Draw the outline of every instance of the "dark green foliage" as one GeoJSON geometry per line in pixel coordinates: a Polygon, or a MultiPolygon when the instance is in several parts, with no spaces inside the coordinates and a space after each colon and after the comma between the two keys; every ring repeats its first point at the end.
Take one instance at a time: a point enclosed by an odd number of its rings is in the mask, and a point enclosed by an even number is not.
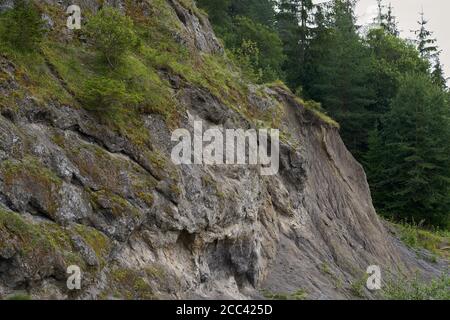
{"type": "Polygon", "coordinates": [[[98,78],[89,79],[85,82],[82,94],[82,101],[84,106],[89,110],[98,112],[113,111],[122,106],[134,105],[140,102],[141,98],[137,95],[129,94],[123,81],[119,81],[104,77],[96,77],[98,78]]]}
{"type": "Polygon", "coordinates": [[[376,91],[376,95],[377,99],[376,104],[371,108],[380,113],[384,114],[389,108],[390,100],[394,97],[404,74],[411,72],[427,74],[427,63],[419,57],[419,54],[415,48],[404,40],[397,37],[382,29],[374,29],[369,32],[367,36],[366,42],[372,54],[371,65],[372,63],[370,82],[376,91]]]}
{"type": "Polygon", "coordinates": [[[313,16],[312,15],[313,4],[311,0],[282,0],[278,2],[277,23],[277,30],[283,43],[284,52],[287,58],[283,66],[284,71],[288,85],[292,88],[296,88],[306,81],[307,73],[307,67],[308,51],[312,34],[312,30],[311,25],[313,16]]]}
{"type": "Polygon", "coordinates": [[[244,16],[255,22],[266,26],[270,28],[273,28],[275,21],[275,14],[274,10],[275,0],[198,0],[197,5],[207,11],[210,20],[215,27],[219,27],[219,31],[225,31],[231,27],[233,18],[239,16],[244,16]]]}
{"type": "Polygon", "coordinates": [[[440,53],[436,44],[437,40],[434,38],[432,38],[433,32],[429,31],[427,28],[428,21],[425,18],[423,10],[420,15],[420,19],[418,23],[420,27],[417,31],[416,29],[415,33],[417,38],[416,43],[417,43],[417,47],[422,58],[427,59],[431,59],[436,57],[440,53]]]}
{"type": "Polygon", "coordinates": [[[398,29],[398,23],[396,18],[393,12],[393,8],[391,3],[386,7],[384,4],[383,0],[377,0],[378,6],[378,14],[374,22],[386,32],[393,36],[398,37],[400,33],[398,29]]]}
{"type": "Polygon", "coordinates": [[[407,220],[424,221],[429,225],[434,225],[447,227],[449,222],[450,202],[450,144],[449,103],[446,96],[439,87],[433,84],[427,75],[412,74],[405,77],[402,82],[397,94],[392,103],[392,108],[381,125],[383,131],[375,131],[371,134],[369,151],[367,155],[367,162],[369,178],[371,183],[375,204],[381,212],[398,220],[407,220]]]}
{"type": "Polygon", "coordinates": [[[229,13],[229,9],[231,5],[231,0],[197,0],[197,5],[206,11],[208,14],[210,22],[214,25],[215,29],[220,33],[220,31],[225,32],[227,28],[229,28],[231,24],[231,17],[229,13]]]}
{"type": "MultiPolygon", "coordinates": [[[[366,122],[369,125],[363,129],[366,133],[377,125],[390,109],[391,102],[396,94],[405,74],[411,72],[427,75],[427,62],[420,58],[418,53],[414,46],[409,44],[404,40],[393,35],[382,28],[370,30],[367,36],[366,43],[371,53],[369,78],[368,83],[376,95],[372,103],[365,108],[365,117],[371,120],[366,122]]],[[[361,155],[367,151],[367,141],[362,141],[359,147],[359,160],[362,160],[361,155]]]]}
{"type": "Polygon", "coordinates": [[[427,28],[428,21],[425,18],[423,10],[420,15],[420,19],[418,23],[420,27],[415,33],[417,38],[415,42],[416,42],[417,48],[422,58],[429,63],[428,66],[430,70],[430,74],[433,81],[436,84],[440,87],[445,90],[447,88],[446,83],[446,79],[444,75],[443,67],[440,61],[440,55],[441,51],[437,44],[437,40],[433,36],[433,32],[429,31],[427,28]]]}
{"type": "Polygon", "coordinates": [[[238,15],[247,17],[253,21],[259,24],[264,25],[269,28],[273,28],[275,24],[275,19],[274,6],[276,1],[272,0],[231,0],[229,10],[232,16],[236,16],[238,15]]]}
{"type": "Polygon", "coordinates": [[[350,150],[358,156],[358,152],[363,149],[367,134],[367,127],[373,126],[370,116],[366,111],[366,107],[372,104],[374,100],[374,92],[369,85],[370,63],[370,52],[359,37],[355,24],[354,7],[350,1],[335,1],[331,10],[332,18],[328,21],[329,27],[322,30],[322,34],[312,42],[312,55],[311,62],[316,68],[310,73],[311,79],[303,86],[311,98],[322,103],[324,107],[341,125],[343,138],[350,150]]]}
{"type": "Polygon", "coordinates": [[[441,88],[445,90],[447,89],[447,78],[445,77],[443,67],[440,61],[439,57],[435,58],[435,62],[431,75],[433,82],[441,88]]]}
{"type": "Polygon", "coordinates": [[[45,33],[44,24],[40,14],[32,2],[25,0],[15,0],[13,8],[0,15],[0,39],[3,41],[13,49],[16,49],[22,51],[29,51],[36,50],[42,40],[45,33]]]}
{"type": "Polygon", "coordinates": [[[124,54],[134,46],[136,45],[137,37],[133,29],[133,21],[128,17],[123,15],[116,9],[109,7],[103,7],[97,14],[90,18],[86,26],[86,31],[94,48],[100,52],[102,56],[111,66],[117,63],[124,54]]]}
{"type": "Polygon", "coordinates": [[[267,27],[257,23],[246,17],[240,16],[234,18],[233,31],[225,35],[225,42],[230,45],[232,51],[239,61],[244,62],[244,67],[254,73],[254,80],[257,82],[268,82],[273,81],[279,78],[281,74],[281,65],[284,59],[282,44],[276,33],[272,31],[267,27]]]}
{"type": "Polygon", "coordinates": [[[398,28],[398,24],[397,19],[394,15],[393,12],[393,8],[391,3],[389,3],[388,8],[388,10],[386,16],[386,21],[384,25],[383,25],[386,31],[390,34],[396,37],[400,36],[400,32],[398,28]]]}
{"type": "Polygon", "coordinates": [[[269,0],[248,0],[244,1],[230,0],[202,0],[197,3],[207,11],[217,33],[224,41],[226,46],[230,51],[235,59],[241,66],[248,77],[255,82],[270,82],[282,78],[283,76],[281,67],[285,59],[283,52],[283,45],[274,29],[273,30],[275,13],[273,9],[273,1],[269,0]]]}

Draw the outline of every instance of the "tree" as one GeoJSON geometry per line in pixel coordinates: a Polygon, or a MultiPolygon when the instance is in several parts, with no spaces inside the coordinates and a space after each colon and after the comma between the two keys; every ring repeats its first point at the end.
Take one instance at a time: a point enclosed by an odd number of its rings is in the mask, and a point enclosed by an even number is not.
{"type": "Polygon", "coordinates": [[[425,221],[428,225],[448,226],[450,209],[450,148],[448,142],[450,138],[449,112],[447,96],[439,87],[432,83],[427,75],[419,74],[410,74],[404,78],[396,96],[392,103],[392,108],[383,122],[383,131],[375,131],[371,134],[369,151],[366,158],[370,168],[368,172],[372,188],[374,201],[380,212],[398,220],[406,220],[425,221]]]}
{"type": "Polygon", "coordinates": [[[384,13],[384,9],[385,7],[383,3],[383,0],[377,0],[377,5],[378,13],[376,17],[374,19],[376,24],[381,27],[384,27],[386,22],[386,16],[384,13]]]}
{"type": "Polygon", "coordinates": [[[374,103],[367,108],[373,115],[377,121],[389,111],[391,101],[396,95],[401,82],[406,74],[412,72],[416,73],[427,74],[428,67],[426,62],[420,58],[419,54],[415,47],[406,41],[392,34],[386,30],[380,28],[370,30],[366,37],[365,42],[371,53],[371,68],[369,80],[368,82],[375,92],[375,96],[374,103]]]}
{"type": "Polygon", "coordinates": [[[285,59],[282,43],[277,34],[268,27],[255,22],[248,17],[238,16],[233,19],[233,26],[229,33],[226,34],[224,39],[226,43],[231,50],[237,57],[240,62],[249,62],[244,64],[244,69],[249,66],[254,70],[250,71],[256,75],[260,75],[256,78],[252,78],[258,82],[270,82],[282,78],[282,72],[281,67],[285,59]]]}
{"type": "Polygon", "coordinates": [[[122,56],[136,44],[137,38],[133,28],[133,21],[128,17],[123,15],[119,10],[108,6],[101,9],[97,14],[90,18],[87,24],[86,29],[93,47],[99,51],[104,59],[112,66],[118,62],[122,56]]]}
{"type": "Polygon", "coordinates": [[[443,68],[440,61],[440,55],[441,51],[437,45],[437,41],[436,38],[433,38],[433,33],[427,29],[427,25],[429,21],[425,19],[425,16],[423,10],[420,14],[420,19],[418,23],[420,27],[418,30],[414,31],[417,37],[416,41],[417,47],[421,57],[429,63],[430,72],[433,82],[439,86],[443,89],[447,88],[446,87],[446,77],[445,79],[443,68]]]}
{"type": "Polygon", "coordinates": [[[287,83],[292,89],[305,84],[305,79],[307,75],[306,68],[311,37],[312,12],[313,4],[311,0],[282,0],[278,2],[277,29],[283,44],[285,54],[287,58],[283,68],[287,78],[287,83]]]}
{"type": "Polygon", "coordinates": [[[393,13],[393,8],[391,3],[389,3],[388,8],[388,10],[386,16],[386,23],[385,28],[387,32],[396,37],[399,37],[400,33],[399,29],[398,28],[398,24],[396,16],[393,13]]]}
{"type": "Polygon", "coordinates": [[[441,64],[439,56],[437,56],[435,60],[435,62],[431,75],[433,82],[441,88],[445,90],[447,89],[447,79],[444,74],[443,65],[441,64]]]}
{"type": "Polygon", "coordinates": [[[312,40],[311,63],[315,67],[312,71],[308,86],[305,87],[308,97],[320,102],[323,106],[341,125],[341,133],[347,146],[358,158],[362,151],[367,143],[367,128],[373,128],[372,119],[367,116],[366,107],[373,103],[374,95],[372,88],[367,84],[370,70],[370,53],[364,44],[357,31],[356,20],[354,13],[354,5],[353,1],[335,0],[331,8],[330,15],[326,20],[326,26],[320,32],[320,36],[312,40]]]}
{"type": "Polygon", "coordinates": [[[300,65],[305,64],[306,60],[306,56],[309,45],[311,34],[311,30],[310,26],[311,22],[311,17],[312,19],[311,12],[313,5],[312,0],[300,0],[298,4],[298,10],[300,26],[299,33],[299,38],[300,54],[299,61],[300,65]]]}
{"type": "Polygon", "coordinates": [[[23,51],[31,51],[37,49],[45,34],[44,23],[40,14],[34,4],[27,0],[14,0],[14,5],[12,9],[7,11],[0,16],[0,36],[3,41],[13,48],[23,51]]]}
{"type": "Polygon", "coordinates": [[[206,0],[201,0],[197,3],[207,11],[217,33],[224,41],[226,48],[232,53],[231,55],[234,59],[240,65],[244,72],[252,81],[259,82],[265,82],[272,81],[283,78],[282,68],[281,67],[285,60],[283,52],[283,44],[280,39],[274,28],[275,20],[274,1],[270,0],[206,0]]]}
{"type": "Polygon", "coordinates": [[[272,0],[231,0],[228,11],[231,17],[244,16],[261,25],[263,25],[273,30],[275,26],[275,17],[276,15],[274,9],[276,1],[272,0]]]}
{"type": "Polygon", "coordinates": [[[420,27],[419,29],[414,31],[417,38],[416,41],[417,47],[422,58],[429,60],[435,58],[439,51],[436,45],[437,40],[433,37],[432,39],[433,33],[427,29],[427,25],[429,21],[425,19],[425,15],[423,11],[420,14],[420,19],[418,23],[420,27]]]}
{"type": "Polygon", "coordinates": [[[277,23],[276,27],[280,38],[283,44],[283,50],[286,57],[286,60],[283,66],[283,70],[285,70],[287,83],[291,88],[296,86],[298,83],[297,77],[299,73],[298,64],[294,61],[299,55],[299,30],[300,30],[297,12],[297,5],[290,0],[281,0],[278,4],[277,23]]]}
{"type": "Polygon", "coordinates": [[[378,8],[378,12],[377,17],[374,18],[374,21],[379,27],[383,29],[390,34],[394,36],[398,37],[400,33],[398,29],[398,25],[397,20],[394,14],[393,13],[393,8],[391,3],[390,2],[388,6],[384,5],[383,0],[377,0],[378,8]],[[387,9],[387,11],[384,10],[387,9]]]}
{"type": "MultiPolygon", "coordinates": [[[[231,22],[231,17],[229,14],[228,10],[230,6],[231,0],[197,0],[197,5],[201,8],[205,10],[208,14],[210,22],[212,23],[214,27],[225,28],[230,26],[231,22]]],[[[219,29],[215,31],[220,31],[219,29]]]]}

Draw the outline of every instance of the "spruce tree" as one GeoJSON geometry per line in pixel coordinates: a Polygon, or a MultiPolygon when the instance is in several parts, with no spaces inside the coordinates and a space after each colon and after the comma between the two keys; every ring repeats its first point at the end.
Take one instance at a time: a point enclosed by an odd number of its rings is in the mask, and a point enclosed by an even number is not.
{"type": "Polygon", "coordinates": [[[32,1],[26,0],[13,0],[13,7],[0,15],[0,39],[6,43],[11,47],[20,51],[32,51],[38,49],[39,45],[43,39],[45,32],[44,23],[38,10],[38,9],[32,1]]]}
{"type": "Polygon", "coordinates": [[[299,37],[300,31],[300,25],[297,8],[298,10],[297,4],[292,0],[280,0],[277,9],[278,10],[277,17],[277,31],[283,43],[284,53],[287,58],[283,68],[286,73],[286,78],[288,85],[292,88],[298,84],[298,75],[299,73],[298,64],[296,60],[300,55],[299,37]]]}
{"type": "Polygon", "coordinates": [[[377,12],[377,16],[373,19],[375,20],[374,22],[380,27],[385,27],[386,23],[386,16],[384,12],[385,6],[383,3],[383,0],[377,0],[377,7],[378,11],[377,12]]]}
{"type": "Polygon", "coordinates": [[[363,43],[358,33],[354,11],[354,1],[334,0],[327,23],[328,31],[322,31],[322,38],[313,40],[312,63],[316,67],[311,77],[308,92],[310,97],[322,103],[324,108],[341,124],[341,133],[348,148],[359,158],[367,142],[367,127],[373,128],[371,121],[367,116],[366,107],[373,103],[373,91],[368,84],[368,78],[370,70],[370,53],[363,43]]]}
{"type": "Polygon", "coordinates": [[[433,37],[433,33],[427,29],[427,25],[429,21],[425,19],[425,15],[423,11],[420,13],[420,19],[418,23],[420,27],[419,29],[414,31],[417,38],[416,42],[418,50],[422,58],[429,60],[435,58],[439,51],[436,44],[437,40],[433,37]]]}
{"type": "Polygon", "coordinates": [[[439,56],[437,56],[435,60],[435,61],[431,75],[433,82],[441,88],[445,90],[447,89],[447,80],[444,74],[443,65],[441,64],[439,56]]]}
{"type": "Polygon", "coordinates": [[[298,7],[298,11],[300,18],[299,20],[300,24],[299,42],[300,50],[299,63],[302,67],[306,62],[306,58],[307,52],[309,48],[309,44],[311,35],[311,29],[310,25],[312,22],[312,18],[311,11],[313,7],[312,0],[300,0],[298,4],[299,8],[298,7]]]}
{"type": "Polygon", "coordinates": [[[374,19],[374,23],[387,32],[392,35],[398,37],[400,33],[398,29],[398,25],[397,20],[393,12],[393,8],[390,2],[388,6],[384,5],[383,0],[377,0],[378,12],[377,16],[374,19]]]}
{"type": "Polygon", "coordinates": [[[326,3],[319,4],[321,5],[316,5],[311,28],[311,38],[306,59],[305,68],[305,72],[303,76],[302,91],[303,98],[311,99],[313,97],[317,98],[320,97],[321,91],[316,84],[319,82],[319,78],[323,72],[322,63],[327,60],[327,58],[331,53],[332,49],[330,45],[332,43],[333,35],[331,27],[330,28],[331,21],[329,13],[330,5],[326,3]]]}
{"type": "Polygon", "coordinates": [[[276,14],[274,9],[276,1],[272,0],[228,0],[229,2],[228,12],[231,17],[244,16],[250,19],[259,24],[263,25],[272,29],[275,27],[275,16],[276,14]]]}
{"type": "Polygon", "coordinates": [[[312,0],[279,0],[277,10],[278,10],[277,19],[277,29],[284,46],[284,51],[287,57],[284,67],[288,84],[292,88],[296,88],[303,85],[305,81],[307,66],[306,68],[309,47],[310,47],[312,17],[313,4],[312,0]]]}
{"type": "Polygon", "coordinates": [[[393,13],[393,7],[391,3],[389,3],[388,8],[388,10],[386,16],[386,23],[385,28],[387,32],[396,37],[399,37],[400,33],[399,29],[398,28],[398,24],[396,16],[393,13]]]}
{"type": "Polygon", "coordinates": [[[208,13],[209,20],[210,20],[214,27],[216,27],[216,31],[220,33],[224,29],[225,29],[231,25],[231,17],[229,14],[229,9],[231,0],[197,0],[197,5],[203,9],[208,13]]]}
{"type": "Polygon", "coordinates": [[[450,150],[448,142],[450,138],[449,112],[447,96],[439,87],[432,83],[427,75],[419,74],[412,74],[405,77],[392,104],[392,109],[385,118],[382,131],[374,131],[371,136],[369,150],[366,160],[370,167],[368,171],[375,203],[380,212],[399,220],[406,220],[418,222],[423,220],[429,225],[446,227],[449,223],[450,203],[450,150]]]}

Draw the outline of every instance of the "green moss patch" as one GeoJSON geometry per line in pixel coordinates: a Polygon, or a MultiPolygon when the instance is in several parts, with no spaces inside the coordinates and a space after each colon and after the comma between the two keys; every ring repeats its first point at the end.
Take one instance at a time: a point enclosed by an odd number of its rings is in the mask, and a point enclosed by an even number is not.
{"type": "Polygon", "coordinates": [[[40,210],[44,211],[50,218],[54,219],[59,205],[57,199],[56,195],[61,186],[62,182],[56,175],[35,158],[30,156],[28,156],[19,161],[12,161],[8,160],[3,162],[0,166],[0,171],[7,191],[29,194],[39,201],[40,210]]]}
{"type": "Polygon", "coordinates": [[[145,274],[142,274],[137,271],[131,269],[119,267],[116,266],[111,272],[111,278],[113,286],[111,289],[115,294],[116,297],[131,300],[137,299],[148,300],[156,298],[150,285],[147,281],[145,274]]]}
{"type": "Polygon", "coordinates": [[[67,265],[73,264],[84,265],[82,258],[73,254],[74,251],[71,245],[71,241],[68,232],[61,227],[53,223],[45,223],[35,224],[30,222],[18,214],[0,209],[0,250],[12,250],[20,254],[21,257],[27,266],[27,270],[31,275],[42,269],[47,269],[52,267],[51,265],[59,262],[59,267],[63,268],[67,265]]]}

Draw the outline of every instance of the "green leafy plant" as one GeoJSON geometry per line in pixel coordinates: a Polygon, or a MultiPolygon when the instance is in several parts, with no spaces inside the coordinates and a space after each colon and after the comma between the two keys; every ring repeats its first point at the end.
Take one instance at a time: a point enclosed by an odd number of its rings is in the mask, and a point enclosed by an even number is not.
{"type": "Polygon", "coordinates": [[[365,298],[366,296],[366,285],[368,277],[368,276],[369,275],[365,274],[358,278],[351,284],[350,291],[352,295],[358,298],[365,298]]]}
{"type": "Polygon", "coordinates": [[[398,230],[400,239],[409,247],[415,249],[424,249],[430,251],[434,255],[436,255],[442,258],[446,258],[450,257],[450,254],[448,250],[450,243],[450,232],[442,230],[428,230],[424,228],[421,224],[411,224],[403,223],[401,224],[393,224],[396,230],[398,230]]]}
{"type": "Polygon", "coordinates": [[[134,31],[134,27],[132,19],[124,15],[116,9],[109,7],[103,7],[97,14],[90,18],[86,26],[87,34],[93,47],[100,52],[103,58],[112,66],[118,63],[125,53],[137,44],[137,37],[134,31]]]}
{"type": "Polygon", "coordinates": [[[122,106],[135,105],[141,101],[141,96],[134,94],[130,94],[127,92],[125,84],[121,81],[103,77],[98,77],[87,80],[85,83],[82,95],[82,100],[86,109],[93,111],[108,111],[115,110],[122,106]]]}
{"type": "Polygon", "coordinates": [[[0,16],[0,39],[13,49],[21,51],[32,51],[39,47],[45,33],[44,23],[39,12],[32,2],[25,0],[15,0],[13,8],[7,11],[0,16]]]}
{"type": "Polygon", "coordinates": [[[259,65],[259,59],[260,53],[256,43],[250,40],[243,40],[241,46],[237,48],[230,51],[230,55],[233,60],[237,65],[241,67],[244,75],[250,80],[254,82],[261,82],[263,76],[263,72],[259,65]]]}
{"type": "Polygon", "coordinates": [[[429,282],[424,282],[417,274],[414,278],[408,279],[404,278],[389,282],[385,287],[383,291],[384,293],[384,298],[392,300],[450,300],[450,278],[448,275],[444,275],[429,282]]]}

